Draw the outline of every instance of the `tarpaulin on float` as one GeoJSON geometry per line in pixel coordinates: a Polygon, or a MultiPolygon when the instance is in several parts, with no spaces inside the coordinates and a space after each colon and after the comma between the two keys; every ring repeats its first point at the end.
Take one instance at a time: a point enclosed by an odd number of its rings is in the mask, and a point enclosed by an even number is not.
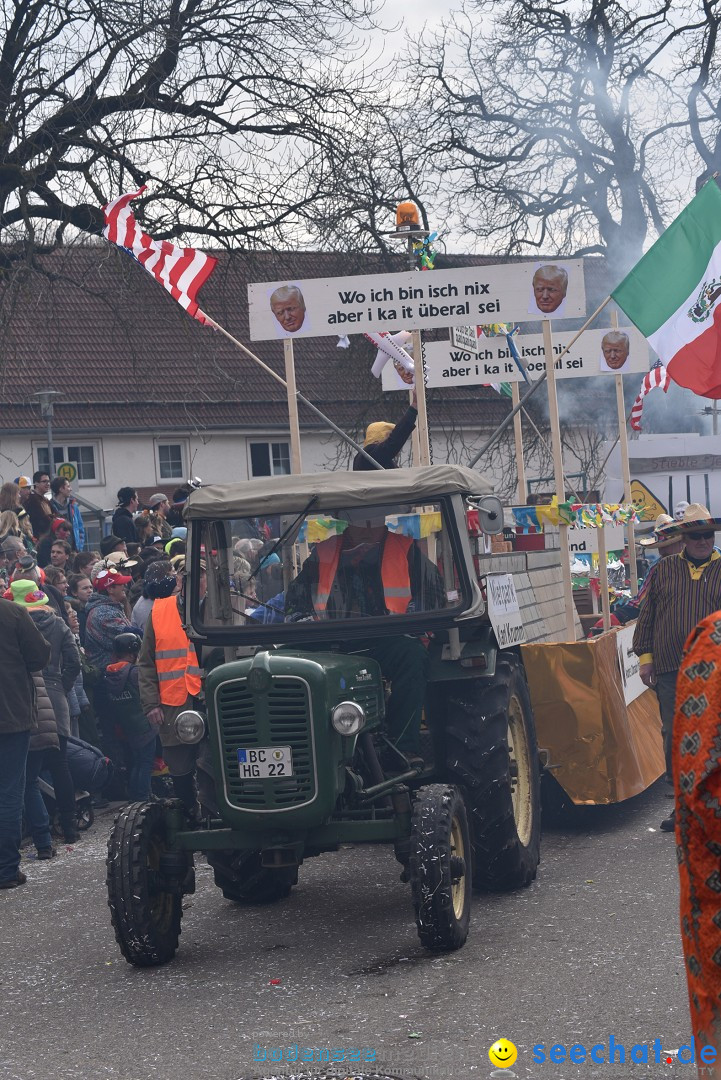
{"type": "Polygon", "coordinates": [[[549,764],[558,766],[551,773],[575,804],[605,804],[619,802],[642,792],[665,773],[660,717],[656,694],[648,689],[626,706],[616,646],[617,628],[596,638],[572,643],[537,643],[522,645],[522,654],[528,679],[535,718],[539,747],[548,751],[549,764]]]}

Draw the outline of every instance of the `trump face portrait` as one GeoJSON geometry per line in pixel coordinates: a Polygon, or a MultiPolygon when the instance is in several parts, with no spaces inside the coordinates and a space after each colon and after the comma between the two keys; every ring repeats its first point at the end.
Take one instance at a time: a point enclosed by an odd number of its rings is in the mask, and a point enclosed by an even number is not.
{"type": "Polygon", "coordinates": [[[306,314],[306,306],[302,292],[295,286],[286,285],[274,290],[270,297],[270,308],[275,318],[283,330],[285,334],[296,333],[303,325],[306,314]]]}
{"type": "Polygon", "coordinates": [[[629,356],[630,343],[628,334],[622,331],[609,331],[603,337],[601,343],[602,358],[601,363],[601,368],[613,371],[618,371],[624,368],[629,356]]]}
{"type": "Polygon", "coordinates": [[[558,310],[565,300],[568,286],[568,273],[564,268],[553,264],[548,264],[539,267],[535,272],[532,280],[533,296],[536,307],[541,314],[548,315],[558,310]]]}

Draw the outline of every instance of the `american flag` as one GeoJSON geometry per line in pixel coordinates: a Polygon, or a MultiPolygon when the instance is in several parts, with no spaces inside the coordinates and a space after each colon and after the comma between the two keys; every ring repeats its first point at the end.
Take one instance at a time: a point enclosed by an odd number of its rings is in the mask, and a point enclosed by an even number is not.
{"type": "Polygon", "coordinates": [[[150,273],[192,317],[204,324],[212,322],[199,307],[195,297],[212,272],[217,262],[215,258],[193,248],[179,248],[166,241],[155,241],[141,230],[129,205],[147,189],[144,185],[136,192],[123,195],[103,206],[105,222],[103,233],[106,239],[124,249],[150,273]]]}
{"type": "Polygon", "coordinates": [[[665,367],[659,359],[644,377],[638,396],[634,402],[631,412],[630,423],[633,430],[641,432],[641,417],[644,397],[654,388],[659,387],[664,393],[668,391],[671,380],[665,367]]]}

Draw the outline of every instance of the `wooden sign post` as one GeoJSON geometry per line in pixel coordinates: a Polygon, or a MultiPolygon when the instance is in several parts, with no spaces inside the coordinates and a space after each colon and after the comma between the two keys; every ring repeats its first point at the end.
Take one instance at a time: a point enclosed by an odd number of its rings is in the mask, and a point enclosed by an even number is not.
{"type": "MultiPolygon", "coordinates": [[[[615,377],[621,460],[624,495],[624,501],[628,506],[632,502],[629,458],[623,385],[623,376],[618,373],[615,377]]],[[[627,527],[629,562],[630,592],[634,596],[638,591],[638,578],[637,557],[635,543],[635,528],[633,522],[629,520],[627,527]]]]}
{"type": "MultiPolygon", "coordinates": [[[[615,380],[621,464],[624,493],[624,501],[627,505],[631,505],[630,469],[627,426],[623,388],[623,377],[620,373],[615,375],[615,380]]],[[[637,557],[635,545],[635,530],[633,522],[629,521],[627,528],[629,559],[630,594],[634,597],[638,591],[638,580],[637,557]]],[[[610,317],[614,329],[618,328],[618,317],[615,310],[610,317]]]]}
{"type": "Polygon", "coordinates": [[[426,403],[425,372],[423,358],[421,334],[420,330],[413,330],[412,337],[413,355],[418,416],[417,423],[418,442],[417,461],[414,441],[414,464],[423,466],[430,464],[430,444],[426,403]]]}
{"type": "Polygon", "coordinates": [[[291,450],[291,473],[296,474],[302,472],[302,466],[300,436],[299,420],[297,403],[293,343],[292,338],[284,338],[285,376],[289,417],[291,450]]]}
{"type": "Polygon", "coordinates": [[[598,541],[598,551],[599,585],[601,609],[603,617],[603,627],[604,631],[610,629],[610,605],[607,562],[607,552],[605,532],[605,527],[601,525],[597,527],[598,541]]]}
{"type": "MultiPolygon", "coordinates": [[[[519,506],[525,506],[528,500],[524,457],[521,415],[520,409],[514,416],[514,435],[517,472],[517,500],[519,506]]],[[[511,386],[512,394],[512,401],[514,408],[520,404],[520,386],[519,382],[513,382],[511,386]]]]}
{"type": "MultiPolygon", "coordinates": [[[[417,422],[412,431],[411,436],[412,462],[413,466],[420,466],[420,443],[418,431],[418,425],[417,422]]],[[[409,404],[411,404],[413,395],[411,390],[409,393],[409,404]]]]}
{"type": "MultiPolygon", "coordinates": [[[[566,497],[562,455],[552,336],[550,320],[543,319],[543,330],[546,372],[548,387],[549,410],[554,466],[554,482],[558,503],[564,502],[566,497]]],[[[570,555],[568,536],[568,525],[560,523],[559,530],[560,555],[563,584],[564,609],[566,625],[566,640],[571,642],[576,641],[575,614],[571,576],[570,555]]]]}

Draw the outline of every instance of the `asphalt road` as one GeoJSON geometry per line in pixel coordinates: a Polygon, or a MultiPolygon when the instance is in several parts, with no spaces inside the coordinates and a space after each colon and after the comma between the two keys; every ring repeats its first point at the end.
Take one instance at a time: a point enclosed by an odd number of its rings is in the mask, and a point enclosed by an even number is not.
{"type": "Polygon", "coordinates": [[[536,883],[518,894],[475,897],[470,938],[462,951],[441,957],[426,954],[417,941],[408,887],[399,882],[398,867],[388,849],[361,846],[307,861],[291,898],[271,907],[243,909],[223,899],[205,862],[198,866],[196,895],[187,899],[177,959],[165,967],[138,971],[122,960],[111,931],[104,887],[104,846],[112,818],[105,812],[78,846],[49,863],[25,862],[28,885],[0,895],[0,1080],[236,1080],[283,1075],[341,1076],[373,1074],[465,1080],[475,1077],[657,1077],[663,1072],[696,1078],[691,1064],[533,1064],[531,1046],[608,1044],[610,1035],[627,1049],[659,1039],[666,1053],[689,1040],[690,1031],[678,918],[674,839],[656,828],[671,806],[662,782],[642,796],[613,808],[592,808],[562,826],[544,831],[543,859],[536,883]],[[376,1064],[272,1065],[272,1051],[295,1045],[301,1048],[373,1051],[376,1064]],[[513,1069],[493,1072],[486,1051],[500,1035],[514,1041],[520,1053],[513,1069]]]}

